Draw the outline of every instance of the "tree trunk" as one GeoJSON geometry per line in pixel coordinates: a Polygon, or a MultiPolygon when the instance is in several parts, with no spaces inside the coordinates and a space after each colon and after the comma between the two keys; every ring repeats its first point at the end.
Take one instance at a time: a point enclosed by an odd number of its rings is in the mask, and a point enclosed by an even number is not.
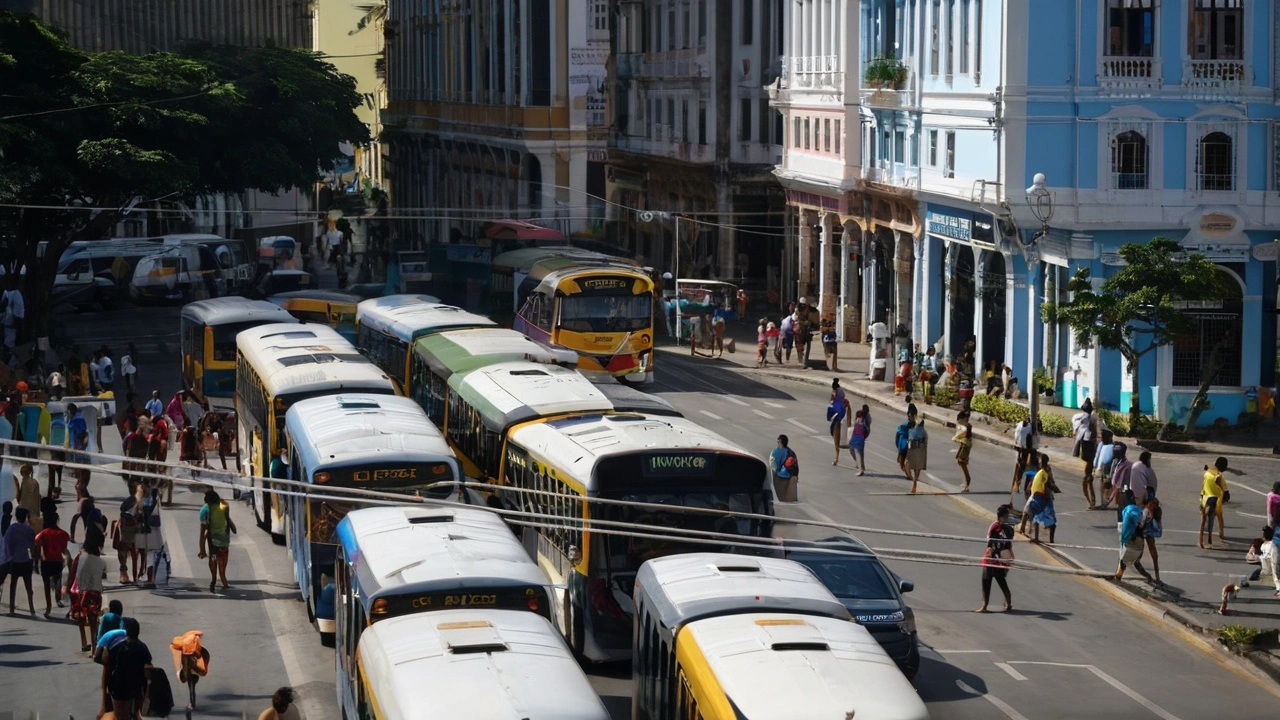
{"type": "MultiPolygon", "coordinates": [[[[1188,434],[1202,413],[1207,402],[1207,395],[1209,390],[1224,364],[1220,352],[1231,338],[1231,334],[1226,334],[1214,345],[1207,363],[1202,367],[1201,384],[1191,402],[1188,415],[1183,426],[1188,434]]],[[[1173,422],[1169,422],[1162,426],[1157,436],[1157,440],[1164,441],[1166,433],[1173,422]]]]}
{"type": "Polygon", "coordinates": [[[1139,423],[1142,415],[1140,407],[1140,395],[1139,368],[1140,355],[1134,355],[1130,357],[1126,353],[1126,359],[1129,365],[1129,369],[1131,378],[1131,402],[1129,412],[1130,433],[1132,434],[1139,423]]]}

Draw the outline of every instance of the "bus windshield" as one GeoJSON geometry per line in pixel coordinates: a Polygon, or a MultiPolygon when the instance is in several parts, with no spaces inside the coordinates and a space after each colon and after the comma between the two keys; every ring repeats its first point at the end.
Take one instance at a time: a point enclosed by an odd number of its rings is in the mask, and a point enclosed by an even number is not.
{"type": "Polygon", "coordinates": [[[212,327],[213,341],[213,360],[218,361],[235,362],[237,355],[237,335],[242,331],[260,325],[260,322],[247,322],[243,323],[231,323],[212,327]]]}
{"type": "Polygon", "coordinates": [[[652,314],[651,296],[647,295],[573,295],[562,299],[560,305],[560,327],[575,332],[626,332],[643,330],[650,327],[652,314]]]}

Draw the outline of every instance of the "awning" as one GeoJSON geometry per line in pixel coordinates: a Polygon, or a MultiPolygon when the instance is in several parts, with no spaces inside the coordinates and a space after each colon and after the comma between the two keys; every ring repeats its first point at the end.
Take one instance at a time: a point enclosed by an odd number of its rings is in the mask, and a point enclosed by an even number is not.
{"type": "Polygon", "coordinates": [[[564,236],[559,231],[530,223],[514,220],[494,220],[485,222],[483,230],[485,236],[492,239],[509,240],[543,240],[564,241],[564,236]]]}

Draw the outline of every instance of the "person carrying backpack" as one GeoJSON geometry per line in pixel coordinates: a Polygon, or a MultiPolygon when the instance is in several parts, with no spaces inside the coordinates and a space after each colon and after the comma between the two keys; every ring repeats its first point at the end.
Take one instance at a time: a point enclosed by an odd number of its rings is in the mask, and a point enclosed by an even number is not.
{"type": "Polygon", "coordinates": [[[799,470],[798,457],[789,447],[789,438],[784,434],[777,437],[777,445],[770,455],[774,481],[775,495],[779,502],[796,502],[796,494],[799,470]]]}

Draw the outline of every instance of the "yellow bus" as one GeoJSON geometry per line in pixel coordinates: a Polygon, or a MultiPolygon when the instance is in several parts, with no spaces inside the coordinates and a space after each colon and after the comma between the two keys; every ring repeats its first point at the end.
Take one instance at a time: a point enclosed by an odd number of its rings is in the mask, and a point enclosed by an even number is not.
{"type": "Polygon", "coordinates": [[[356,343],[356,308],[364,298],[352,294],[329,290],[311,289],[279,293],[268,297],[267,301],[284,309],[292,316],[303,322],[324,324],[335,329],[352,344],[356,343]]]}
{"type": "Polygon", "coordinates": [[[496,327],[496,323],[487,318],[450,305],[440,304],[435,297],[423,295],[394,295],[362,301],[357,307],[357,347],[375,364],[382,369],[397,383],[403,394],[412,395],[409,389],[411,350],[414,340],[441,330],[481,327],[496,327]]]}
{"type": "Polygon", "coordinates": [[[853,717],[863,720],[926,720],[930,716],[918,693],[867,629],[855,623],[842,603],[806,567],[788,560],[716,553],[695,553],[651,560],[642,565],[635,583],[632,720],[781,720],[853,717]]]}
{"type": "Polygon", "coordinates": [[[395,396],[397,387],[389,377],[365,358],[335,330],[323,325],[269,324],[242,331],[237,337],[236,395],[235,402],[239,446],[250,448],[244,470],[250,480],[250,497],[255,519],[259,526],[270,531],[280,544],[284,543],[284,505],[277,496],[258,486],[256,478],[267,476],[273,459],[284,444],[286,413],[293,404],[304,399],[347,392],[395,396]]]}
{"type": "Polygon", "coordinates": [[[298,322],[290,314],[270,303],[233,296],[198,301],[187,304],[181,311],[180,334],[183,387],[192,390],[201,399],[213,405],[231,407],[236,387],[236,338],[240,331],[263,324],[298,322]]]}
{"type": "MultiPolygon", "coordinates": [[[[513,321],[513,328],[538,342],[575,351],[579,356],[579,367],[585,370],[605,371],[626,381],[639,383],[652,381],[654,360],[654,320],[653,315],[654,285],[650,277],[641,269],[620,264],[576,264],[547,272],[530,292],[513,321]]],[[[535,267],[530,273],[535,277],[539,269],[535,267]]]]}

